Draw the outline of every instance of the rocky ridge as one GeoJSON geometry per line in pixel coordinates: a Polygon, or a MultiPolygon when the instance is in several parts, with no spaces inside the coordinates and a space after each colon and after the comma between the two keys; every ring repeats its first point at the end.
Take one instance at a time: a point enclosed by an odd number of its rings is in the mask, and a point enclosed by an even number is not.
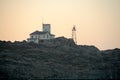
{"type": "Polygon", "coordinates": [[[119,79],[120,77],[120,49],[116,48],[117,49],[101,51],[97,48],[94,46],[80,45],[76,45],[72,39],[68,39],[64,37],[60,37],[52,40],[46,41],[42,41],[38,44],[32,43],[27,43],[26,41],[20,42],[17,41],[12,43],[13,42],[7,41],[0,41],[0,79],[4,79],[3,78],[11,80],[11,79],[15,79],[19,80],[24,79],[32,80],[39,79],[119,79]]]}

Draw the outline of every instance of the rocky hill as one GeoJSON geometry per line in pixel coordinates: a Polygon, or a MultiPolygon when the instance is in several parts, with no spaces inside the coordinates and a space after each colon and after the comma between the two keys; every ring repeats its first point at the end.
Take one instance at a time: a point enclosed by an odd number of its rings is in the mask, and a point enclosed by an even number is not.
{"type": "Polygon", "coordinates": [[[4,79],[13,80],[13,79],[18,80],[27,80],[46,79],[120,79],[120,49],[116,49],[118,48],[111,50],[101,51],[94,46],[80,45],[76,45],[72,39],[68,39],[63,37],[60,37],[55,39],[47,41],[40,41],[40,43],[39,44],[31,43],[27,43],[26,41],[20,42],[17,41],[13,43],[9,41],[0,41],[0,80],[4,79]]]}

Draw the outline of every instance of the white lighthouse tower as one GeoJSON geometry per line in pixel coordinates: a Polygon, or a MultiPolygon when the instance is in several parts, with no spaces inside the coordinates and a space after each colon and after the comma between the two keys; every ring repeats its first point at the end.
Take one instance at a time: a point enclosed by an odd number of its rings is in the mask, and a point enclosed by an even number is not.
{"type": "Polygon", "coordinates": [[[77,45],[76,33],[76,28],[74,24],[72,31],[72,38],[77,45]]]}

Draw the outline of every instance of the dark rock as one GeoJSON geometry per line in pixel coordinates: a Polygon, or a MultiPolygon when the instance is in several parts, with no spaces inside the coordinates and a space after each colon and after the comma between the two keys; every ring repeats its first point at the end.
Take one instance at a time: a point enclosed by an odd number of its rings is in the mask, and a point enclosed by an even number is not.
{"type": "Polygon", "coordinates": [[[101,51],[97,48],[94,46],[80,45],[76,45],[72,39],[68,39],[63,37],[59,37],[51,40],[43,41],[38,44],[32,43],[28,43],[25,41],[21,42],[17,41],[12,43],[13,42],[7,41],[0,41],[0,79],[4,79],[13,80],[13,79],[20,80],[29,80],[34,79],[32,80],[41,79],[119,79],[120,77],[120,49],[117,48],[112,50],[101,51]]]}

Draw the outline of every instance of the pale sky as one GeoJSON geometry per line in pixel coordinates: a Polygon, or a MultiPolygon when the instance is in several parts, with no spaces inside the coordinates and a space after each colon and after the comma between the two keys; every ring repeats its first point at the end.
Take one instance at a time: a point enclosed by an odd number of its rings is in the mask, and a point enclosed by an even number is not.
{"type": "Polygon", "coordinates": [[[20,41],[25,40],[28,38],[30,33],[36,30],[42,30],[42,18],[44,23],[51,23],[52,33],[56,35],[56,37],[63,36],[69,38],[71,37],[72,29],[73,25],[76,25],[77,31],[77,41],[79,45],[94,45],[100,49],[103,50],[105,49],[120,48],[120,0],[0,0],[0,40],[20,41]]]}

